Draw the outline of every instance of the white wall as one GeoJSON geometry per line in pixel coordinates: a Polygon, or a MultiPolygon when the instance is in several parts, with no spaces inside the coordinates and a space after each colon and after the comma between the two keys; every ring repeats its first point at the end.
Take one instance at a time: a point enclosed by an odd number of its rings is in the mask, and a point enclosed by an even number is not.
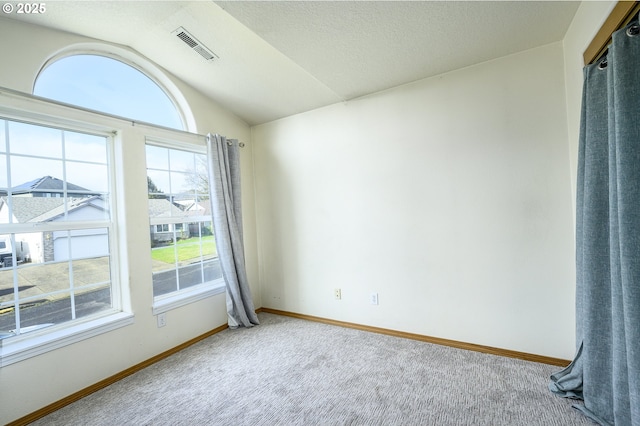
{"type": "Polygon", "coordinates": [[[572,220],[562,44],[556,43],[386,91],[382,93],[258,126],[253,128],[262,300],[265,307],[549,356],[571,359],[574,353],[572,220]],[[370,292],[379,292],[379,306],[369,305],[370,292]],[[334,300],[333,288],[342,288],[342,300],[334,300]]]}
{"type": "MultiPolygon", "coordinates": [[[[582,76],[580,55],[614,3],[583,1],[562,45],[554,44],[408,85],[379,94],[270,123],[253,129],[253,149],[247,125],[179,80],[171,78],[192,105],[199,132],[212,131],[242,139],[248,146],[242,151],[244,220],[248,270],[256,305],[570,359],[574,349],[572,200],[575,194],[575,165],[582,76]],[[368,305],[369,292],[379,292],[380,306],[368,305]],[[343,300],[333,300],[333,288],[342,287],[343,300]],[[259,224],[252,221],[257,206],[259,224]]],[[[151,278],[147,269],[148,219],[136,213],[146,197],[143,138],[140,134],[136,143],[126,147],[121,167],[128,180],[124,190],[127,219],[131,295],[136,321],[134,325],[0,369],[0,424],[18,418],[226,322],[223,295],[168,312],[168,326],[158,330],[150,310],[151,278]]],[[[0,18],[1,86],[30,93],[36,75],[48,58],[72,43],[93,41],[0,18]]]]}
{"type": "MultiPolygon", "coordinates": [[[[152,292],[151,265],[149,245],[149,227],[146,203],[145,126],[127,128],[127,141],[118,141],[117,168],[124,179],[120,185],[124,202],[119,207],[126,220],[121,225],[126,236],[125,251],[122,266],[126,268],[131,306],[135,316],[134,324],[0,369],[0,424],[4,424],[32,412],[219,326],[227,322],[225,296],[222,294],[167,312],[167,327],[159,329],[151,312],[152,292]]],[[[3,64],[0,68],[0,86],[29,93],[39,70],[50,57],[71,44],[94,41],[71,35],[0,18],[0,54],[3,64]]],[[[215,132],[240,139],[248,145],[242,150],[244,220],[248,274],[257,307],[261,305],[258,287],[257,260],[251,137],[248,125],[179,80],[172,78],[194,109],[193,113],[200,132],[215,132]]]]}

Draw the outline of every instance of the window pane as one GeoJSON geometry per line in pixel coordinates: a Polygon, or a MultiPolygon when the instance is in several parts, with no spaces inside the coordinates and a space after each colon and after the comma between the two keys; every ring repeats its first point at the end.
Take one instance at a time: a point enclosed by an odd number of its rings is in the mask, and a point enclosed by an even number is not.
{"type": "Polygon", "coordinates": [[[109,233],[110,207],[109,168],[107,150],[108,138],[5,120],[10,130],[6,143],[7,152],[0,155],[0,211],[0,338],[8,338],[113,308],[109,233]],[[15,224],[38,225],[29,228],[38,231],[15,233],[15,224]],[[85,221],[101,222],[101,227],[85,229],[77,223],[85,221]]]}
{"type": "MultiPolygon", "coordinates": [[[[149,214],[150,220],[151,225],[161,224],[163,222],[167,223],[166,219],[172,217],[172,210],[177,208],[166,199],[162,198],[151,198],[148,200],[149,210],[149,214]]],[[[157,229],[157,232],[162,232],[162,229],[157,229]]]]}
{"type": "Polygon", "coordinates": [[[67,131],[64,132],[65,142],[65,155],[66,159],[73,160],[89,161],[91,162],[105,164],[107,163],[107,142],[105,137],[67,131]]]}
{"type": "Polygon", "coordinates": [[[34,88],[34,94],[40,96],[107,113],[177,129],[184,129],[178,110],[169,97],[154,81],[135,68],[115,59],[102,56],[82,54],[62,58],[46,67],[39,75],[34,88]]]}
{"type": "Polygon", "coordinates": [[[69,195],[78,196],[97,195],[108,192],[109,186],[108,170],[106,165],[100,165],[67,161],[66,166],[67,190],[69,195]]]}
{"type": "Polygon", "coordinates": [[[41,301],[59,299],[58,295],[51,293],[58,293],[64,291],[68,291],[70,287],[70,283],[69,262],[60,262],[40,263],[34,262],[18,265],[18,285],[20,289],[19,296],[19,300],[41,303],[41,301]]]}
{"type": "Polygon", "coordinates": [[[80,318],[86,316],[110,309],[112,304],[111,295],[110,261],[108,256],[97,257],[72,261],[73,281],[75,297],[76,318],[80,318]]]}
{"type": "Polygon", "coordinates": [[[9,149],[12,154],[18,154],[35,155],[43,157],[62,158],[62,139],[60,130],[36,125],[16,122],[9,122],[9,149]]]}
{"type": "Polygon", "coordinates": [[[69,205],[69,210],[68,219],[75,221],[104,221],[110,219],[110,207],[108,203],[108,196],[94,196],[87,198],[74,198],[69,205]]]}
{"type": "Polygon", "coordinates": [[[67,231],[52,232],[53,242],[53,257],[55,261],[67,260],[71,258],[77,259],[78,258],[95,257],[108,256],[109,252],[109,238],[107,228],[100,228],[96,229],[87,229],[67,231]]]}
{"type": "Polygon", "coordinates": [[[61,160],[33,158],[20,156],[10,156],[11,168],[11,176],[12,192],[17,195],[28,194],[39,194],[35,196],[51,196],[51,194],[62,193],[63,162],[61,160]],[[52,182],[56,185],[48,185],[44,188],[38,185],[45,177],[52,177],[52,182]]]}
{"type": "Polygon", "coordinates": [[[13,256],[15,251],[16,261],[16,265],[29,265],[31,262],[40,263],[44,262],[43,249],[44,233],[40,232],[31,232],[33,233],[11,234],[0,235],[0,265],[6,268],[10,268],[14,265],[13,256]]]}
{"type": "MultiPolygon", "coordinates": [[[[20,321],[21,332],[25,332],[24,327],[43,326],[64,322],[112,308],[111,293],[110,264],[107,244],[108,238],[107,228],[82,230],[19,234],[15,234],[13,242],[9,237],[4,237],[4,246],[14,244],[17,263],[14,268],[12,260],[4,262],[5,268],[0,269],[0,301],[3,305],[3,309],[10,309],[14,300],[14,279],[18,287],[18,300],[20,308],[20,321]],[[75,259],[69,262],[69,251],[75,254],[75,259]],[[17,271],[14,277],[13,269],[17,271]]],[[[0,320],[1,327],[8,325],[9,317],[3,316],[0,320]]]]}
{"type": "Polygon", "coordinates": [[[208,201],[208,174],[204,155],[177,149],[155,148],[147,146],[147,159],[150,194],[149,203],[152,255],[154,262],[154,297],[216,280],[221,276],[211,221],[201,222],[203,218],[210,218],[210,209],[208,201]],[[169,192],[160,194],[159,190],[160,186],[169,188],[169,192]],[[158,167],[168,167],[162,170],[152,169],[151,163],[158,167]],[[168,154],[169,161],[165,163],[163,159],[168,154]]]}
{"type": "Polygon", "coordinates": [[[78,318],[86,317],[110,309],[112,304],[111,285],[104,285],[76,293],[77,293],[74,299],[75,303],[75,317],[78,318]]]}
{"type": "MultiPolygon", "coordinates": [[[[68,262],[59,262],[43,263],[43,255],[35,255],[31,263],[20,263],[16,266],[17,270],[17,280],[19,291],[18,297],[20,310],[20,323],[21,333],[28,332],[57,323],[72,320],[72,314],[70,296],[69,266],[68,262]]],[[[23,234],[22,238],[26,241],[34,241],[42,236],[37,233],[23,234]]]]}
{"type": "Polygon", "coordinates": [[[204,276],[205,282],[208,282],[220,279],[222,278],[222,273],[219,259],[220,258],[216,257],[209,260],[205,260],[203,263],[204,276]]]}
{"type": "Polygon", "coordinates": [[[169,170],[169,165],[168,161],[169,157],[169,151],[167,148],[159,147],[151,145],[146,145],[146,159],[147,167],[151,169],[169,170]]]}
{"type": "Polygon", "coordinates": [[[198,173],[202,173],[206,174],[207,172],[207,158],[205,154],[195,154],[195,157],[196,169],[198,173]]]}
{"type": "Polygon", "coordinates": [[[75,288],[88,286],[97,284],[101,286],[108,285],[110,281],[110,264],[108,256],[102,256],[85,259],[72,260],[73,280],[75,288]]]}
{"type": "Polygon", "coordinates": [[[60,222],[69,220],[78,221],[100,221],[109,219],[109,208],[103,197],[79,198],[72,197],[64,198],[58,196],[59,194],[52,194],[57,196],[48,197],[12,197],[12,215],[8,215],[8,205],[4,204],[0,206],[0,223],[8,223],[8,218],[17,223],[47,223],[60,222]]]}
{"type": "Polygon", "coordinates": [[[163,230],[168,230],[168,224],[151,225],[151,249],[153,277],[153,294],[156,296],[169,293],[177,290],[176,265],[176,246],[173,240],[173,235],[163,230]]]}
{"type": "Polygon", "coordinates": [[[215,240],[213,233],[213,227],[211,222],[206,222],[201,224],[202,239],[203,251],[203,257],[206,259],[216,258],[218,257],[216,245],[215,240]]]}
{"type": "Polygon", "coordinates": [[[189,152],[181,150],[172,149],[170,152],[170,166],[171,170],[176,171],[190,171],[194,169],[194,159],[195,155],[193,152],[189,152]]]}
{"type": "Polygon", "coordinates": [[[153,272],[153,296],[156,297],[174,292],[178,290],[177,285],[177,279],[176,268],[168,270],[156,271],[153,272]]]}
{"type": "Polygon", "coordinates": [[[26,302],[20,304],[20,323],[21,333],[33,331],[50,326],[55,324],[69,321],[73,319],[73,315],[71,299],[69,291],[47,298],[40,299],[38,303],[26,302]]]}
{"type": "Polygon", "coordinates": [[[204,252],[203,239],[200,235],[201,224],[195,222],[185,231],[189,233],[189,237],[178,242],[179,282],[181,289],[187,288],[205,282],[202,267],[202,260],[204,252]]]}
{"type": "Polygon", "coordinates": [[[171,191],[170,180],[170,176],[168,171],[164,171],[148,170],[148,183],[149,193],[158,194],[169,194],[171,191]]]}
{"type": "Polygon", "coordinates": [[[210,197],[208,193],[206,194],[196,194],[195,205],[194,203],[193,209],[200,215],[204,215],[211,216],[211,210],[210,197]]]}
{"type": "Polygon", "coordinates": [[[179,281],[180,289],[184,289],[203,283],[202,265],[199,261],[198,263],[184,265],[178,268],[179,274],[179,281]]]}
{"type": "Polygon", "coordinates": [[[171,190],[173,194],[178,194],[186,192],[190,192],[191,188],[190,178],[192,175],[182,172],[178,172],[172,171],[170,176],[171,178],[171,190]]]}

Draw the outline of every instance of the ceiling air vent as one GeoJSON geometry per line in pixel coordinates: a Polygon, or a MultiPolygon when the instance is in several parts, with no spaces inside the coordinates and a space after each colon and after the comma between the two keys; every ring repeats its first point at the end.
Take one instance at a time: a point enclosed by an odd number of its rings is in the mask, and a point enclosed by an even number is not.
{"type": "Polygon", "coordinates": [[[192,35],[182,27],[180,27],[171,33],[175,35],[191,48],[193,50],[202,56],[207,61],[219,58],[218,56],[205,46],[201,43],[192,35]]]}

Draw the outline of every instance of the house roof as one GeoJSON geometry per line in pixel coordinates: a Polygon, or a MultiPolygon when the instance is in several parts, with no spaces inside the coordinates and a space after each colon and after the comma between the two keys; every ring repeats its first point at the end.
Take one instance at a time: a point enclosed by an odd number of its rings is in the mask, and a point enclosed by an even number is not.
{"type": "MultiPolygon", "coordinates": [[[[64,198],[26,197],[12,197],[13,215],[19,223],[34,223],[50,221],[62,216],[65,213],[64,198]]],[[[200,212],[186,212],[170,202],[166,199],[149,199],[149,217],[154,218],[186,217],[190,216],[208,214],[200,212]]],[[[100,209],[105,209],[100,204],[101,196],[91,196],[93,197],[75,198],[68,198],[67,211],[72,212],[75,210],[89,206],[100,209]]],[[[0,209],[4,208],[7,203],[7,197],[0,197],[0,209]]]]}
{"type": "MultiPolygon", "coordinates": [[[[64,198],[27,197],[12,197],[13,215],[19,223],[31,222],[35,218],[60,207],[63,206],[64,198]]],[[[0,207],[3,207],[7,202],[7,198],[3,196],[0,200],[0,207]]]]}
{"type": "MultiPolygon", "coordinates": [[[[12,197],[12,203],[13,207],[12,212],[18,223],[37,223],[50,221],[62,216],[65,213],[64,198],[26,197],[12,197]]],[[[80,208],[88,206],[92,206],[96,208],[105,209],[95,201],[102,199],[98,195],[93,197],[77,198],[67,198],[67,211],[71,212],[80,208]]],[[[0,199],[0,208],[4,207],[7,202],[6,196],[0,199]]]]}
{"type": "Polygon", "coordinates": [[[150,218],[175,217],[185,216],[185,212],[175,205],[167,200],[163,198],[161,199],[148,199],[149,211],[150,218]]]}
{"type": "MultiPolygon", "coordinates": [[[[78,209],[90,206],[104,211],[105,210],[103,206],[97,204],[96,201],[103,199],[99,196],[91,196],[93,197],[77,198],[72,198],[68,199],[67,210],[70,213],[78,209]]],[[[45,222],[53,220],[64,215],[65,211],[65,206],[61,203],[60,205],[29,220],[34,223],[39,222],[45,222]]]]}
{"type": "Polygon", "coordinates": [[[185,200],[173,201],[179,205],[181,209],[185,212],[185,215],[193,216],[202,215],[211,215],[211,203],[207,200],[200,200],[196,202],[192,197],[191,199],[185,200]]]}
{"type": "MultiPolygon", "coordinates": [[[[11,191],[14,194],[21,194],[37,192],[42,192],[61,191],[64,189],[64,185],[63,181],[57,178],[49,176],[46,176],[27,182],[12,188],[11,191]]],[[[67,192],[90,192],[90,190],[74,184],[67,182],[67,192]]]]}

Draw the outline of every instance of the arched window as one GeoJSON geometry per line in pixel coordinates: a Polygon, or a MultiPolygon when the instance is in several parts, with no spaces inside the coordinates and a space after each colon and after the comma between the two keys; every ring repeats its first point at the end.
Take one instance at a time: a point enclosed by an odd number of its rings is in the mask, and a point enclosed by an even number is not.
{"type": "Polygon", "coordinates": [[[187,130],[182,116],[170,96],[153,80],[134,67],[114,58],[92,54],[77,54],[70,56],[66,56],[51,63],[41,71],[34,86],[34,95],[130,119],[181,130],[187,130]]]}

